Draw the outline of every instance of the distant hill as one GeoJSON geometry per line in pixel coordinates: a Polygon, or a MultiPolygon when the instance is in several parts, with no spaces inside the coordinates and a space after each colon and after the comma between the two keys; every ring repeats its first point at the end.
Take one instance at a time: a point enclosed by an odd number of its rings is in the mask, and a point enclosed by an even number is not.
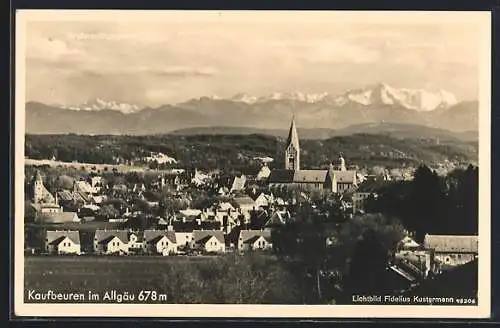
{"type": "MultiPolygon", "coordinates": [[[[428,139],[438,139],[442,141],[451,141],[455,140],[470,141],[478,141],[478,134],[476,131],[454,132],[447,130],[412,124],[404,124],[379,122],[381,123],[369,123],[352,125],[338,130],[322,128],[315,129],[299,128],[298,132],[301,139],[327,139],[336,136],[346,136],[356,134],[377,134],[388,135],[397,138],[428,139]]],[[[226,135],[230,134],[241,135],[261,134],[279,137],[283,138],[287,136],[288,130],[284,129],[261,129],[245,127],[229,127],[216,126],[212,127],[198,127],[175,130],[169,135],[226,135]]]]}
{"type": "MultiPolygon", "coordinates": [[[[76,161],[85,163],[108,164],[115,163],[116,158],[132,160],[149,155],[149,152],[161,152],[177,159],[181,167],[190,166],[201,168],[220,168],[237,169],[250,167],[257,170],[262,164],[257,157],[271,157],[275,160],[270,166],[282,167],[285,144],[283,138],[259,134],[217,134],[126,136],[122,135],[97,135],[93,136],[68,134],[64,135],[34,135],[28,134],[26,138],[25,157],[36,159],[46,159],[55,156],[57,160],[68,162],[76,161]]],[[[439,142],[429,139],[395,138],[388,135],[354,134],[347,136],[337,136],[326,139],[301,139],[301,162],[304,168],[325,167],[330,163],[337,160],[338,155],[342,152],[348,163],[363,166],[382,165],[399,167],[403,165],[417,165],[421,163],[442,163],[446,161],[465,163],[477,163],[477,142],[468,142],[455,140],[439,142]]]]}

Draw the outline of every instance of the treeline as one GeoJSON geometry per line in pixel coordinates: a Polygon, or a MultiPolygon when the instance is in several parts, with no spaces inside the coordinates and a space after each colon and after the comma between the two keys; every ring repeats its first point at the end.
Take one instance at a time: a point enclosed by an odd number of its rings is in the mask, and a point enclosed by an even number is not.
{"type": "Polygon", "coordinates": [[[378,195],[377,199],[372,198],[368,201],[367,208],[369,212],[381,213],[400,218],[407,229],[416,233],[416,238],[421,242],[426,234],[436,234],[469,235],[478,233],[478,212],[479,192],[478,167],[470,165],[465,169],[457,169],[442,178],[426,166],[421,166],[416,170],[413,181],[392,182],[379,187],[376,191],[378,195]]]}
{"type": "MultiPolygon", "coordinates": [[[[222,167],[245,170],[258,168],[260,164],[254,157],[270,156],[275,159],[274,166],[281,167],[285,143],[283,139],[265,135],[196,135],[188,136],[168,135],[128,136],[104,135],[94,136],[70,134],[66,135],[26,135],[25,156],[35,159],[49,159],[54,157],[58,160],[69,162],[74,161],[101,164],[116,164],[117,159],[128,161],[147,156],[152,152],[161,152],[177,159],[181,165],[209,169],[222,167]]],[[[370,167],[374,165],[382,165],[392,167],[400,167],[404,165],[417,165],[422,162],[440,162],[446,159],[457,162],[477,161],[477,145],[472,143],[437,144],[434,140],[399,139],[384,135],[374,135],[358,134],[349,136],[334,137],[326,140],[301,140],[301,159],[304,167],[319,167],[327,165],[338,158],[339,153],[343,153],[349,164],[370,167]]]]}

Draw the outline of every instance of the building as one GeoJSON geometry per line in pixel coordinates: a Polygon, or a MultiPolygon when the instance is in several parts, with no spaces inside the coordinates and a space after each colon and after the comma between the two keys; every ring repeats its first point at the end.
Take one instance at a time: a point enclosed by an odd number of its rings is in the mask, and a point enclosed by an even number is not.
{"type": "Polygon", "coordinates": [[[55,214],[63,212],[63,208],[59,205],[57,193],[55,197],[50,193],[44,185],[42,177],[39,171],[37,170],[34,177],[32,181],[32,190],[31,194],[32,198],[32,206],[37,213],[45,215],[50,214],[55,214]]]}
{"type": "Polygon", "coordinates": [[[242,251],[255,250],[267,250],[272,248],[271,231],[269,230],[241,230],[239,234],[238,243],[238,250],[242,251]]]}
{"type": "Polygon", "coordinates": [[[424,247],[434,251],[434,258],[437,263],[436,264],[440,270],[447,270],[458,266],[463,265],[476,259],[478,255],[478,236],[462,235],[431,235],[427,234],[424,239],[424,247]]]}
{"type": "Polygon", "coordinates": [[[192,248],[203,252],[216,253],[225,253],[225,240],[224,233],[219,230],[193,230],[193,237],[192,248]]]}
{"type": "Polygon", "coordinates": [[[94,240],[94,252],[98,254],[127,254],[129,251],[129,232],[125,230],[102,230],[98,229],[95,233],[94,240]]]}
{"type": "Polygon", "coordinates": [[[46,231],[45,250],[50,254],[60,254],[58,255],[67,254],[80,254],[81,252],[80,236],[78,231],[59,231],[46,231]]]}
{"type": "Polygon", "coordinates": [[[146,249],[150,254],[160,254],[164,256],[177,253],[177,247],[176,234],[174,231],[162,230],[144,230],[144,238],[146,249]]]}
{"type": "Polygon", "coordinates": [[[328,169],[310,169],[304,170],[300,168],[300,148],[298,135],[294,118],[292,120],[287,140],[287,145],[285,151],[285,169],[272,170],[269,176],[268,181],[270,187],[274,188],[291,187],[309,190],[323,190],[335,193],[342,193],[353,190],[358,185],[356,170],[347,170],[345,159],[340,155],[337,170],[332,163],[328,169]]]}

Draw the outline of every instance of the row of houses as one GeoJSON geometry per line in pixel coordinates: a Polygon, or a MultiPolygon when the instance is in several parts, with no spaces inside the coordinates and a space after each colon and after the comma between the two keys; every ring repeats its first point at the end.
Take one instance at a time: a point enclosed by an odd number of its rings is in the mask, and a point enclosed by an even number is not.
{"type": "Polygon", "coordinates": [[[43,252],[51,254],[82,254],[87,250],[92,253],[100,255],[115,254],[125,255],[132,254],[171,255],[193,252],[198,253],[224,253],[228,249],[241,251],[256,250],[267,250],[272,248],[271,234],[270,230],[241,230],[236,238],[229,238],[221,230],[195,230],[191,232],[177,232],[170,230],[146,230],[142,232],[126,230],[96,230],[92,239],[78,231],[72,230],[55,230],[46,232],[46,237],[43,252]]]}

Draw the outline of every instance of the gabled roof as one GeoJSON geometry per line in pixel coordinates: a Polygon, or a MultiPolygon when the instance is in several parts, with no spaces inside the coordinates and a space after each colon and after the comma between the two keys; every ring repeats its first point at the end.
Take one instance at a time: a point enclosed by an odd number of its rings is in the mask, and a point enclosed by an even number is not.
{"type": "Polygon", "coordinates": [[[239,235],[240,241],[244,242],[244,243],[251,239],[256,237],[258,238],[262,236],[266,239],[270,240],[271,236],[271,232],[268,230],[241,230],[239,235]]]}
{"type": "Polygon", "coordinates": [[[324,183],[326,180],[327,175],[328,171],[326,170],[298,170],[300,171],[295,171],[293,177],[293,182],[298,183],[324,183]]]}
{"type": "Polygon", "coordinates": [[[54,245],[58,245],[64,240],[68,237],[65,236],[62,236],[58,238],[53,240],[47,244],[54,245]]]}
{"type": "Polygon", "coordinates": [[[424,239],[424,246],[427,248],[433,249],[437,252],[464,253],[478,253],[478,237],[469,235],[470,236],[460,235],[426,235],[424,239]]]}
{"type": "Polygon", "coordinates": [[[263,238],[268,242],[270,242],[270,238],[267,238],[264,236],[257,235],[250,238],[242,242],[246,244],[251,244],[255,243],[258,239],[263,238]]]}
{"type": "Polygon", "coordinates": [[[224,233],[222,231],[218,230],[194,230],[193,232],[194,242],[197,243],[208,236],[212,236],[216,237],[219,242],[224,243],[225,243],[224,233]]]}
{"type": "Polygon", "coordinates": [[[269,183],[291,183],[293,182],[294,172],[293,170],[278,169],[276,170],[272,170],[268,178],[269,183]]]}
{"type": "Polygon", "coordinates": [[[70,191],[66,190],[62,190],[57,193],[59,199],[65,201],[71,201],[73,198],[72,193],[70,191]]]}
{"type": "Polygon", "coordinates": [[[80,244],[80,235],[78,231],[55,231],[49,230],[47,231],[46,232],[46,238],[48,243],[51,243],[58,239],[63,238],[59,241],[61,241],[66,237],[68,237],[72,242],[76,244],[80,244]]]}
{"type": "Polygon", "coordinates": [[[110,242],[112,240],[116,238],[117,238],[122,242],[124,241],[122,240],[116,236],[112,235],[111,235],[107,237],[98,241],[98,244],[106,244],[110,242]]]}
{"type": "Polygon", "coordinates": [[[99,242],[111,236],[115,236],[119,239],[124,243],[128,243],[129,242],[129,238],[128,231],[126,230],[102,230],[98,229],[95,233],[95,237],[97,242],[99,242]]]}
{"type": "Polygon", "coordinates": [[[151,242],[160,237],[166,236],[172,243],[176,243],[176,236],[174,231],[164,230],[145,230],[144,233],[144,240],[147,242],[151,242]]]}
{"type": "Polygon", "coordinates": [[[352,170],[348,170],[344,171],[335,170],[333,171],[337,182],[344,183],[356,183],[356,171],[352,170]]]}

